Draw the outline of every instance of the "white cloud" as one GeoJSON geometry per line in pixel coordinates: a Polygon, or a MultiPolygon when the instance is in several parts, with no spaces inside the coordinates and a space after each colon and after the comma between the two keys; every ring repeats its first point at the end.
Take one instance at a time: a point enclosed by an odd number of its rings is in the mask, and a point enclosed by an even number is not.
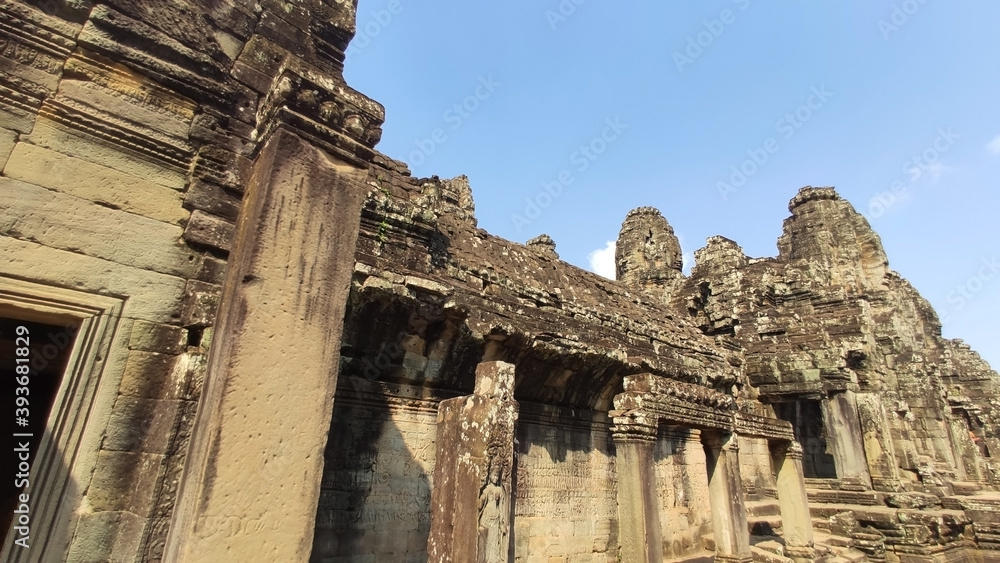
{"type": "Polygon", "coordinates": [[[685,251],[684,237],[680,234],[676,233],[677,238],[682,251],[682,270],[685,275],[690,275],[691,269],[695,263],[694,256],[694,251],[692,250],[685,251]]]}
{"type": "Polygon", "coordinates": [[[999,135],[993,139],[987,144],[986,148],[991,152],[996,154],[1000,154],[1000,135],[999,135]]]}
{"type": "Polygon", "coordinates": [[[588,256],[590,270],[602,276],[612,280],[616,279],[615,253],[616,249],[616,241],[608,241],[605,247],[591,252],[588,256]]]}

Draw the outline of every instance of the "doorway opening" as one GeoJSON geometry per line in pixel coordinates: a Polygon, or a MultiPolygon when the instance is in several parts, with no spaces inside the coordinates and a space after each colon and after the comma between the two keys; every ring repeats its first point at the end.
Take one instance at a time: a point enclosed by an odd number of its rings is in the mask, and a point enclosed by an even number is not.
{"type": "MultiPolygon", "coordinates": [[[[26,443],[28,448],[27,462],[34,467],[48,418],[59,390],[73,347],[78,326],[74,324],[68,326],[0,316],[0,404],[5,405],[11,415],[6,424],[8,431],[0,433],[0,452],[22,452],[26,443]]],[[[11,478],[0,481],[0,531],[5,533],[10,530],[19,496],[25,490],[23,478],[11,478]]],[[[19,468],[21,454],[12,455],[9,468],[13,477],[21,475],[19,468]]]]}
{"type": "Polygon", "coordinates": [[[774,404],[777,417],[792,423],[795,438],[801,445],[803,449],[803,473],[805,478],[824,479],[837,479],[837,473],[834,457],[828,452],[828,443],[825,428],[822,404],[820,400],[798,399],[774,404]]]}

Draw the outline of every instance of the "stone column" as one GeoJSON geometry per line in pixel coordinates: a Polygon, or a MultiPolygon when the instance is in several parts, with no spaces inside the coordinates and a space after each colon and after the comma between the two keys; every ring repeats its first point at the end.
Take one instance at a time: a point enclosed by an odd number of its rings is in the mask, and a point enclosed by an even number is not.
{"type": "Polygon", "coordinates": [[[749,529],[739,464],[737,438],[735,434],[727,433],[703,431],[702,437],[706,450],[706,459],[709,477],[709,494],[716,548],[715,561],[720,562],[752,562],[749,539],[749,529]]]}
{"type": "Polygon", "coordinates": [[[871,488],[871,479],[866,458],[855,395],[852,391],[833,393],[823,406],[828,446],[834,458],[838,478],[858,481],[866,488],[871,488]]]}
{"type": "Polygon", "coordinates": [[[783,536],[785,543],[785,555],[801,562],[809,562],[814,560],[813,544],[814,540],[812,524],[802,466],[803,451],[799,442],[791,441],[772,448],[772,459],[776,474],[776,484],[782,520],[783,536]]]}
{"type": "Polygon", "coordinates": [[[633,412],[626,416],[614,417],[613,435],[616,456],[618,515],[618,529],[621,560],[638,563],[663,563],[663,552],[653,451],[657,434],[657,420],[640,413],[633,412]]]}
{"type": "Polygon", "coordinates": [[[956,476],[960,480],[986,484],[981,464],[983,458],[978,446],[973,440],[968,423],[960,418],[961,414],[949,413],[948,420],[949,437],[958,463],[956,467],[956,476]]]}
{"type": "Polygon", "coordinates": [[[481,362],[477,368],[474,395],[442,400],[438,409],[436,457],[431,498],[431,526],[428,544],[428,562],[433,563],[506,563],[510,557],[511,503],[515,424],[518,417],[518,405],[513,396],[515,366],[501,361],[481,362]]]}
{"type": "Polygon", "coordinates": [[[341,337],[363,201],[365,170],[333,157],[283,126],[272,130],[256,160],[237,227],[208,364],[208,372],[163,560],[174,562],[217,561],[306,561],[310,554],[327,436],[329,431],[338,370],[341,337]]]}
{"type": "Polygon", "coordinates": [[[864,450],[868,468],[874,489],[882,491],[897,491],[902,488],[897,475],[897,461],[891,436],[886,420],[885,414],[880,395],[872,392],[855,394],[864,450]]]}

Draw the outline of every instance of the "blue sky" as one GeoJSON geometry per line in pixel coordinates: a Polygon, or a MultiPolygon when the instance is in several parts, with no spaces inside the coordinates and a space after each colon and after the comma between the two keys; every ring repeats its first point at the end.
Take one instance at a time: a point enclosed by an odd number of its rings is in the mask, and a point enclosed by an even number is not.
{"type": "Polygon", "coordinates": [[[511,0],[501,3],[459,1],[359,0],[358,33],[349,52],[345,74],[349,84],[387,107],[381,151],[409,164],[415,176],[469,176],[481,228],[518,243],[545,232],[555,240],[562,260],[606,273],[609,241],[615,240],[626,212],[644,204],[658,207],[674,227],[688,256],[717,233],[738,241],[750,256],[773,256],[790,199],[802,185],[832,186],[866,216],[882,239],[893,268],[909,280],[945,319],[944,336],[965,339],[996,367],[1000,366],[1000,194],[1000,4],[983,0],[951,3],[940,0],[836,3],[747,0],[719,0],[691,3],[644,0],[511,0]]]}

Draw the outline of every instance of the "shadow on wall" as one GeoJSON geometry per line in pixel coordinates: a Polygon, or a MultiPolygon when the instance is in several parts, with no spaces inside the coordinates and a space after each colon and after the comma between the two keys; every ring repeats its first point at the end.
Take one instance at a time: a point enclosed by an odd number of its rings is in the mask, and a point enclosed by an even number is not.
{"type": "Polygon", "coordinates": [[[702,536],[712,532],[712,520],[708,492],[708,468],[706,464],[706,458],[699,431],[690,429],[661,425],[653,452],[662,540],[664,557],[672,558],[681,557],[702,551],[702,536]]]}
{"type": "Polygon", "coordinates": [[[372,383],[342,374],[339,382],[337,397],[326,450],[311,562],[347,561],[389,560],[404,562],[426,561],[427,540],[430,528],[430,476],[433,472],[435,413],[401,409],[380,393],[357,392],[372,383]]]}

